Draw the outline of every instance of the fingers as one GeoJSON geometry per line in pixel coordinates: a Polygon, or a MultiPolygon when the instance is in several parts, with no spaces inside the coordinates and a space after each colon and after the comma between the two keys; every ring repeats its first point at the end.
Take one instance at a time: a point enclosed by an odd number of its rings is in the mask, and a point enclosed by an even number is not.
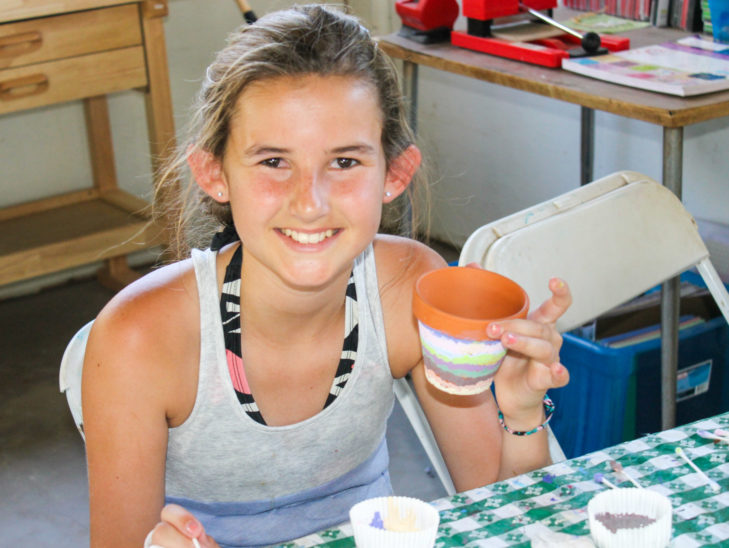
{"type": "Polygon", "coordinates": [[[533,390],[544,391],[555,388],[559,388],[565,386],[569,381],[569,373],[565,366],[559,362],[554,362],[550,364],[536,364],[530,371],[530,377],[527,382],[533,390]]]}
{"type": "Polygon", "coordinates": [[[569,374],[564,366],[560,363],[559,353],[562,343],[562,336],[553,325],[527,320],[513,320],[499,324],[492,324],[487,331],[489,336],[499,339],[516,362],[524,365],[511,370],[515,374],[520,371],[519,376],[524,375],[523,379],[524,387],[533,390],[540,391],[563,386],[569,381],[569,374]]]}
{"type": "Polygon", "coordinates": [[[191,538],[183,534],[167,522],[159,522],[148,536],[145,542],[144,548],[200,548],[210,546],[207,544],[202,545],[196,537],[191,538]]]}
{"type": "Polygon", "coordinates": [[[548,299],[536,310],[530,314],[530,319],[538,322],[551,323],[555,323],[566,311],[572,303],[572,296],[569,287],[564,280],[557,278],[553,278],[549,280],[549,288],[552,293],[552,297],[548,299]]]}
{"type": "MultiPolygon", "coordinates": [[[[179,505],[169,504],[162,509],[161,520],[148,536],[144,546],[161,546],[165,548],[201,548],[198,538],[205,540],[203,525],[188,511],[179,505]]],[[[208,546],[207,543],[201,546],[208,546]]]]}
{"type": "Polygon", "coordinates": [[[502,343],[507,349],[518,353],[525,357],[538,362],[548,364],[559,360],[559,348],[561,343],[555,344],[555,341],[542,338],[530,337],[513,333],[506,333],[502,339],[502,343]]]}
{"type": "Polygon", "coordinates": [[[552,387],[559,388],[567,385],[570,377],[568,369],[560,362],[556,362],[549,365],[551,375],[552,383],[552,387]]]}
{"type": "Polygon", "coordinates": [[[498,324],[491,324],[487,330],[487,335],[492,338],[499,339],[505,347],[530,359],[545,363],[551,363],[559,360],[559,353],[562,343],[562,336],[552,325],[528,320],[512,320],[498,324]]]}
{"type": "Polygon", "coordinates": [[[176,504],[168,504],[162,509],[161,516],[161,520],[170,524],[190,538],[199,536],[203,530],[202,524],[186,509],[176,504]]]}

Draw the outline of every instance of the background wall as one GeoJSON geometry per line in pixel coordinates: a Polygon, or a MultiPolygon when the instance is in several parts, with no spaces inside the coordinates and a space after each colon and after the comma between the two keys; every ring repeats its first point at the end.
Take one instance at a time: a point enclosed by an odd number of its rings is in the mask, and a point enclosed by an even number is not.
{"type": "MultiPolygon", "coordinates": [[[[421,67],[419,95],[419,135],[435,172],[433,236],[459,245],[476,227],[579,185],[579,107],[421,67]]],[[[70,103],[0,117],[0,172],[3,181],[0,206],[10,205],[91,186],[92,182],[81,103],[70,103]]],[[[180,135],[203,72],[217,50],[224,46],[226,35],[243,21],[235,0],[170,0],[170,12],[165,24],[175,120],[180,135]]],[[[694,216],[729,224],[729,119],[690,126],[685,129],[684,201],[694,216]]],[[[595,178],[619,169],[634,169],[661,180],[662,128],[596,112],[595,178]]],[[[123,188],[147,199],[152,191],[143,98],[138,92],[122,92],[109,98],[119,182],[123,188]]],[[[378,34],[396,30],[401,25],[394,11],[394,0],[351,0],[347,3],[378,34]]],[[[259,15],[294,3],[290,0],[250,0],[250,4],[259,15]]],[[[37,287],[49,281],[35,280],[18,287],[37,287]]]]}
{"type": "MultiPolygon", "coordinates": [[[[439,238],[461,244],[474,228],[579,186],[580,148],[580,108],[575,105],[421,67],[419,74],[419,133],[435,162],[440,179],[434,184],[435,204],[432,232],[439,238]]],[[[684,132],[683,197],[684,204],[695,217],[729,225],[729,117],[686,127],[684,132]]],[[[595,115],[595,150],[594,179],[624,169],[635,170],[662,181],[662,127],[597,111],[595,115]]]]}

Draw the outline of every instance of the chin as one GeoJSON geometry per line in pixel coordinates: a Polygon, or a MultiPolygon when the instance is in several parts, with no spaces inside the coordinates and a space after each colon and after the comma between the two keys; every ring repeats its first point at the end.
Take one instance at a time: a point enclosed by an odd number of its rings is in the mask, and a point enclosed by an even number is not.
{"type": "Polygon", "coordinates": [[[345,266],[325,265],[298,265],[294,264],[285,270],[286,274],[285,279],[287,283],[294,287],[301,289],[315,289],[323,287],[336,280],[341,276],[349,276],[352,267],[351,264],[345,266]]]}

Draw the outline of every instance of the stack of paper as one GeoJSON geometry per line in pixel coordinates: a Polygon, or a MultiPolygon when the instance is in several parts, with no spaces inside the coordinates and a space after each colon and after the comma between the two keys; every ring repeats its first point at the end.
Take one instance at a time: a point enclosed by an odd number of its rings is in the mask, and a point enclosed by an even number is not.
{"type": "Polygon", "coordinates": [[[689,96],[729,89],[729,45],[716,43],[696,37],[688,37],[678,41],[617,52],[612,54],[592,57],[563,59],[562,65],[563,69],[610,82],[658,92],[682,96],[689,96]]]}

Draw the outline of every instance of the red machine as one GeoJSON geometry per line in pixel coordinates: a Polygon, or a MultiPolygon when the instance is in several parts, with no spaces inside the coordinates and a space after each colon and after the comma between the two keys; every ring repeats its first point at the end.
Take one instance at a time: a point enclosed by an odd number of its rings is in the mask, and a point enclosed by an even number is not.
{"type": "Polygon", "coordinates": [[[431,43],[448,40],[455,21],[458,16],[459,8],[456,0],[397,0],[395,6],[396,11],[404,24],[399,34],[421,43],[431,43]]]}
{"type": "Polygon", "coordinates": [[[451,32],[451,42],[457,46],[525,62],[551,67],[561,67],[562,58],[586,56],[628,49],[630,45],[628,38],[606,35],[601,37],[594,33],[581,34],[558,23],[542,13],[543,10],[550,10],[558,5],[555,0],[469,0],[463,0],[463,13],[467,18],[467,32],[455,31],[451,32]],[[520,14],[530,15],[562,30],[563,34],[542,38],[515,41],[494,37],[494,19],[520,14]]]}

